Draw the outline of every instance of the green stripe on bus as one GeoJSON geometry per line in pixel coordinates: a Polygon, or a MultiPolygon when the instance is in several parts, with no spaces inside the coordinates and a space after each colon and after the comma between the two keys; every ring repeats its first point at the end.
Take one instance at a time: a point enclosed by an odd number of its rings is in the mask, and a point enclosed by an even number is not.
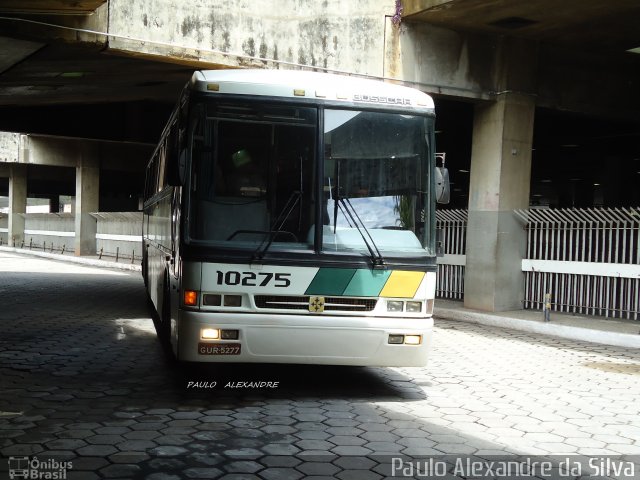
{"type": "Polygon", "coordinates": [[[356,269],[326,268],[320,268],[304,294],[309,295],[341,296],[356,272],[356,269]]]}
{"type": "Polygon", "coordinates": [[[367,269],[358,269],[344,292],[344,296],[369,297],[377,297],[391,274],[391,271],[375,271],[367,269]]]}

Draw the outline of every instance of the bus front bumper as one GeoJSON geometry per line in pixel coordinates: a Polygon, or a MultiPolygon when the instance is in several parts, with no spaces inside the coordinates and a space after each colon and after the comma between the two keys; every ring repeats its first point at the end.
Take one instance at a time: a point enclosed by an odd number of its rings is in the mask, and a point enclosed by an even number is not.
{"type": "Polygon", "coordinates": [[[207,313],[181,310],[177,335],[179,360],[197,362],[314,364],[364,366],[425,366],[431,343],[433,318],[397,318],[290,315],[207,313]],[[237,331],[237,339],[202,339],[202,329],[212,329],[220,331],[237,331]],[[420,344],[410,344],[418,339],[420,344]]]}

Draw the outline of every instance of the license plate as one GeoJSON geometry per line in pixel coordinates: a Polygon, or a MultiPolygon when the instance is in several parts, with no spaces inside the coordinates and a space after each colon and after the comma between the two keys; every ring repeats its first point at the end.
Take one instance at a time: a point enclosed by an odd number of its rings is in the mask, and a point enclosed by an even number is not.
{"type": "Polygon", "coordinates": [[[241,344],[231,343],[198,343],[198,353],[201,355],[239,355],[241,352],[241,344]]]}

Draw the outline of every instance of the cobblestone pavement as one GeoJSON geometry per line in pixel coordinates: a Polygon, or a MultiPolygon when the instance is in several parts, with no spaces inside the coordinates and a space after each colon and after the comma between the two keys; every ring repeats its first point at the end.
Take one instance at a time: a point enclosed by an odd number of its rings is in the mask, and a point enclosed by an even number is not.
{"type": "MultiPolygon", "coordinates": [[[[154,480],[188,478],[283,479],[312,478],[375,479],[390,475],[392,457],[414,461],[424,456],[473,455],[478,458],[509,454],[546,455],[640,455],[640,351],[583,343],[463,323],[437,321],[432,358],[427,368],[361,368],[257,365],[179,367],[168,365],[156,336],[139,274],[102,270],[0,252],[0,457],[53,459],[72,463],[66,478],[146,478],[154,480]],[[227,382],[279,381],[277,388],[229,387],[227,382]]],[[[0,478],[7,476],[10,463],[0,458],[0,478]]]]}

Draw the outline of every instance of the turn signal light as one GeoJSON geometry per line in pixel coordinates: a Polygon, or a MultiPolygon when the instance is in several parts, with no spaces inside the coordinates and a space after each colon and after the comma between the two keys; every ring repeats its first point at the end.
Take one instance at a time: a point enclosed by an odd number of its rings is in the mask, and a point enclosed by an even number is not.
{"type": "Polygon", "coordinates": [[[189,306],[196,306],[198,301],[198,295],[196,291],[189,290],[185,290],[184,292],[183,299],[184,305],[189,306]]]}

